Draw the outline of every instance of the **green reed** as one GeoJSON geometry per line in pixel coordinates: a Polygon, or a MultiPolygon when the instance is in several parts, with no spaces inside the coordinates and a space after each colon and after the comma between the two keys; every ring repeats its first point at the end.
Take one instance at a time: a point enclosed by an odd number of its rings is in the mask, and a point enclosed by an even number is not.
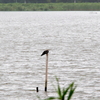
{"type": "Polygon", "coordinates": [[[100,11],[100,3],[0,3],[0,11],[100,11]]]}
{"type": "Polygon", "coordinates": [[[54,100],[54,99],[58,100],[56,99],[61,100],[71,100],[72,97],[75,91],[76,87],[73,81],[70,85],[69,83],[69,85],[66,89],[66,87],[61,88],[59,83],[59,79],[57,78],[56,77],[57,84],[57,88],[55,88],[55,90],[58,96],[56,97],[49,97],[43,100],[54,100]]]}

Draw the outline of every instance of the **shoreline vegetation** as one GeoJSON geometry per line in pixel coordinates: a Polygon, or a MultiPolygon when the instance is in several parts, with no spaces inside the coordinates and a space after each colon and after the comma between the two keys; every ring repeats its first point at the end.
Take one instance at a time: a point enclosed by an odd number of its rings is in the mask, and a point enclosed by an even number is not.
{"type": "Polygon", "coordinates": [[[0,11],[100,11],[100,3],[0,3],[0,11]]]}

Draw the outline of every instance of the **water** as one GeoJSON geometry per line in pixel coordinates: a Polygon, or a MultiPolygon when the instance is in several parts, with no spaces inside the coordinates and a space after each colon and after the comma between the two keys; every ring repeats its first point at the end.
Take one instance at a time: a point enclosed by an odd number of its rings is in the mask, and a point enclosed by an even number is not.
{"type": "Polygon", "coordinates": [[[100,100],[100,34],[100,12],[85,11],[81,12],[77,11],[77,12],[71,11],[73,12],[61,12],[57,12],[0,12],[0,100],[38,100],[37,97],[38,94],[41,98],[45,98],[48,94],[48,96],[54,96],[55,93],[53,85],[56,85],[55,75],[60,79],[60,83],[62,87],[67,87],[69,83],[74,81],[77,86],[75,93],[72,100],[100,100]],[[41,57],[41,53],[46,49],[50,49],[49,57],[48,82],[48,91],[46,95],[44,91],[45,69],[45,56],[41,57]],[[39,87],[39,93],[35,93],[35,87],[39,87]]]}

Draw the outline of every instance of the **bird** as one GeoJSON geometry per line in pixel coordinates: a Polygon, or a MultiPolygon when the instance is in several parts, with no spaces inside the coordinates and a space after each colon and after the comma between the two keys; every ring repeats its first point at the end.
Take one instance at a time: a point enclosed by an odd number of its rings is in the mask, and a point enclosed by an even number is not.
{"type": "Polygon", "coordinates": [[[45,50],[41,55],[42,56],[49,53],[49,50],[45,50]]]}

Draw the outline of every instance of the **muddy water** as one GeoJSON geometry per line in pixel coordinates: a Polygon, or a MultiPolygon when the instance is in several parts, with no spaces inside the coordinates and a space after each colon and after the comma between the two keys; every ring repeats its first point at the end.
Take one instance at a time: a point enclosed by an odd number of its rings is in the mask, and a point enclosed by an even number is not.
{"type": "Polygon", "coordinates": [[[72,100],[100,100],[100,12],[74,12],[57,12],[0,12],[0,100],[38,100],[37,97],[38,94],[41,98],[45,98],[47,96],[51,96],[55,95],[54,89],[53,85],[56,85],[55,75],[60,79],[60,83],[62,87],[67,87],[69,83],[74,81],[77,86],[77,88],[72,100]],[[46,49],[50,49],[49,58],[48,81],[48,91],[46,95],[44,91],[45,69],[45,56],[41,57],[41,53],[46,49]],[[36,87],[39,87],[39,94],[34,91],[36,87]]]}

